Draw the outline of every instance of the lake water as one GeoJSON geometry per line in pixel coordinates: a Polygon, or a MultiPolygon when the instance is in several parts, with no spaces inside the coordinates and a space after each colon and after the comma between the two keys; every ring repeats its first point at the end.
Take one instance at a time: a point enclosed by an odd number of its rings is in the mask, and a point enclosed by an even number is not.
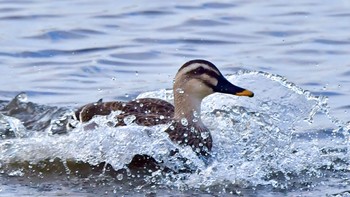
{"type": "Polygon", "coordinates": [[[0,130],[4,136],[0,139],[0,196],[222,196],[240,195],[251,196],[350,196],[350,8],[350,2],[346,0],[328,1],[307,0],[285,1],[183,1],[174,2],[160,1],[61,1],[53,2],[40,0],[22,1],[0,0],[0,108],[0,130]],[[83,126],[63,135],[52,135],[53,123],[81,105],[99,100],[129,100],[139,97],[156,97],[171,101],[171,91],[173,78],[180,66],[187,61],[200,58],[211,61],[235,84],[254,91],[255,98],[240,98],[224,95],[213,95],[204,100],[202,118],[211,130],[214,140],[214,159],[208,166],[187,148],[180,149],[181,155],[195,171],[191,173],[142,172],[131,172],[125,167],[135,154],[147,154],[166,163],[171,168],[177,168],[183,164],[168,157],[169,150],[174,146],[163,133],[164,126],[148,128],[132,125],[119,128],[110,128],[105,117],[96,117],[99,128],[88,132],[84,131],[83,126]],[[4,107],[21,92],[25,92],[14,106],[4,107]],[[147,135],[149,129],[153,135],[147,135]]]}

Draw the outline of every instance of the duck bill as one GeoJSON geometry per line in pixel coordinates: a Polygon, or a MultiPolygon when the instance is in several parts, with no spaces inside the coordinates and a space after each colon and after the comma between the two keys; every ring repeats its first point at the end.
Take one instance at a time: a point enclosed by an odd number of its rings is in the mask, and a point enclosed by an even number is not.
{"type": "Polygon", "coordinates": [[[214,87],[214,91],[217,92],[223,93],[230,94],[238,96],[244,96],[253,97],[254,95],[254,93],[246,89],[236,86],[231,83],[226,79],[223,77],[219,79],[218,82],[217,86],[214,87]]]}

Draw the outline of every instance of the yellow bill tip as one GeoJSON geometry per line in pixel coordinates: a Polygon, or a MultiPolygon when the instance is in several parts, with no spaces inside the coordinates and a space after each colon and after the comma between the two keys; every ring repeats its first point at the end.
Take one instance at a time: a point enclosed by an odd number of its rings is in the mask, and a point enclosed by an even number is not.
{"type": "Polygon", "coordinates": [[[244,96],[253,97],[254,95],[254,93],[248,90],[244,90],[240,92],[238,92],[234,95],[240,96],[244,96]]]}

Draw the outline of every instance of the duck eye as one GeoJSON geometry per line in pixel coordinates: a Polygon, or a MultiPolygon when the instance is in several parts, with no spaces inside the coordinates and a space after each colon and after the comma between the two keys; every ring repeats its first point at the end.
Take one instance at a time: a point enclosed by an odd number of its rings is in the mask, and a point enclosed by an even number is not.
{"type": "Polygon", "coordinates": [[[205,71],[203,67],[198,67],[198,68],[194,70],[194,73],[198,75],[203,74],[205,71]]]}

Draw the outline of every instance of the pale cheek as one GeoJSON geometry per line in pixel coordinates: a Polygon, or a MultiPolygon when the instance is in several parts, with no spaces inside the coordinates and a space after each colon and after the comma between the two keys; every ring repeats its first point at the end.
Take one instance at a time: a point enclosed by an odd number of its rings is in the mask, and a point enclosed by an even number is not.
{"type": "Polygon", "coordinates": [[[203,98],[213,93],[214,93],[212,89],[207,87],[205,87],[201,93],[198,95],[201,96],[203,98]]]}
{"type": "Polygon", "coordinates": [[[215,78],[209,76],[205,74],[201,76],[203,77],[202,78],[206,81],[213,85],[214,86],[216,86],[218,84],[218,80],[215,78]]]}
{"type": "Polygon", "coordinates": [[[187,89],[190,94],[194,95],[199,98],[203,98],[213,93],[214,93],[213,90],[206,85],[196,80],[191,81],[187,89]]]}

